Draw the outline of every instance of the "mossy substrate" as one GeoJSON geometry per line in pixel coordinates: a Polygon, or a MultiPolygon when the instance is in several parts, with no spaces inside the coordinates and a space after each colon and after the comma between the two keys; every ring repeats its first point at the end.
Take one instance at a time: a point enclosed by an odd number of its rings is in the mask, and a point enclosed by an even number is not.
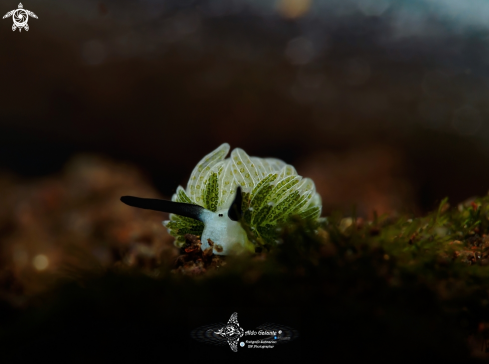
{"type": "Polygon", "coordinates": [[[195,249],[195,236],[182,251],[183,257],[150,268],[117,264],[107,267],[85,267],[46,274],[45,278],[51,281],[51,288],[18,307],[3,303],[0,335],[2,362],[23,362],[36,359],[52,358],[72,363],[85,363],[89,361],[146,360],[229,360],[244,361],[253,359],[298,361],[307,359],[336,360],[485,360],[489,327],[489,196],[450,208],[446,200],[442,201],[437,211],[421,218],[380,216],[371,222],[335,214],[317,223],[291,219],[281,230],[279,243],[270,250],[253,254],[223,257],[207,256],[195,249]],[[299,331],[299,339],[271,350],[233,352],[227,348],[199,344],[190,337],[190,331],[200,325],[225,321],[236,311],[242,327],[249,330],[267,321],[292,327],[299,331]]]}

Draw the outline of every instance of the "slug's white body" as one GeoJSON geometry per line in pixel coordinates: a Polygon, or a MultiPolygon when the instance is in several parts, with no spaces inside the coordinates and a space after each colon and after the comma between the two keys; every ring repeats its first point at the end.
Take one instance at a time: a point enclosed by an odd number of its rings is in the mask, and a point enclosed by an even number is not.
{"type": "Polygon", "coordinates": [[[220,246],[214,246],[214,254],[229,255],[233,250],[237,252],[244,248],[248,241],[245,230],[244,230],[239,222],[231,220],[228,216],[228,209],[224,209],[216,212],[205,210],[201,216],[205,226],[201,237],[202,251],[210,247],[209,240],[220,246]],[[222,247],[222,251],[218,250],[222,247]]]}

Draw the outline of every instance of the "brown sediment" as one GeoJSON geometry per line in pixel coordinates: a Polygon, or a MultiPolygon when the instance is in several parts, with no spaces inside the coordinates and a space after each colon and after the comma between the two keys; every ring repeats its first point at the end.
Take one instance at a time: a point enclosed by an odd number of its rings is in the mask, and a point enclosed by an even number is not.
{"type": "MultiPolygon", "coordinates": [[[[178,273],[186,275],[199,275],[211,269],[219,268],[226,264],[224,256],[214,255],[213,251],[217,245],[218,248],[220,246],[216,244],[210,239],[208,240],[210,247],[204,250],[203,251],[201,241],[197,236],[190,234],[186,234],[185,237],[186,241],[185,245],[181,248],[181,254],[176,259],[172,273],[178,273]]],[[[221,249],[216,251],[222,251],[222,246],[221,249]]]]}

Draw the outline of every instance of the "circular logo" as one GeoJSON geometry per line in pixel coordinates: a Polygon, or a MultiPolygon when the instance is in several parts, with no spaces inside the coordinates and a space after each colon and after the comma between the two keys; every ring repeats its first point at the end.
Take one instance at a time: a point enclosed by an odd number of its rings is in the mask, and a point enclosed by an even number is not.
{"type": "Polygon", "coordinates": [[[242,341],[240,344],[241,347],[244,347],[245,345],[244,341],[243,343],[242,341]]]}
{"type": "Polygon", "coordinates": [[[13,18],[14,24],[18,27],[24,27],[27,23],[28,19],[28,15],[26,11],[23,9],[18,9],[14,11],[13,18]]]}

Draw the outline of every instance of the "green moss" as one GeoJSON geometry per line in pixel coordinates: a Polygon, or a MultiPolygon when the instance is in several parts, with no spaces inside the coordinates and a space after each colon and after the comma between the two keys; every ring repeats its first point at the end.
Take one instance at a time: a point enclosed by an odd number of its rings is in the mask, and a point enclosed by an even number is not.
{"type": "MultiPolygon", "coordinates": [[[[226,319],[230,310],[238,311],[241,317],[258,317],[286,324],[291,316],[299,317],[295,324],[301,335],[301,352],[304,357],[322,355],[327,359],[358,360],[367,357],[381,357],[387,360],[429,358],[433,360],[464,360],[473,355],[486,355],[486,342],[489,338],[489,267],[487,263],[489,251],[489,197],[483,197],[465,206],[449,208],[446,200],[442,201],[438,209],[424,217],[403,216],[396,218],[381,215],[370,222],[336,213],[323,220],[302,219],[292,215],[284,224],[273,226],[276,245],[270,246],[258,237],[256,243],[265,248],[261,253],[225,257],[219,262],[205,265],[205,260],[213,262],[213,257],[194,251],[184,244],[178,270],[169,260],[153,268],[118,265],[86,275],[79,274],[73,283],[66,283],[66,277],[59,286],[31,305],[23,320],[6,327],[1,337],[7,357],[14,357],[21,347],[31,352],[52,342],[65,345],[86,359],[95,353],[85,346],[77,352],[77,344],[85,339],[80,328],[90,327],[92,339],[118,345],[129,337],[138,354],[142,346],[150,350],[149,342],[165,340],[165,350],[160,356],[186,351],[188,332],[198,325],[226,319]],[[29,335],[39,338],[26,345],[25,338],[29,335]],[[469,338],[477,344],[471,350],[467,344],[469,338]],[[193,263],[192,253],[197,257],[193,263]]],[[[265,235],[270,226],[264,224],[260,233],[265,235]]]]}

